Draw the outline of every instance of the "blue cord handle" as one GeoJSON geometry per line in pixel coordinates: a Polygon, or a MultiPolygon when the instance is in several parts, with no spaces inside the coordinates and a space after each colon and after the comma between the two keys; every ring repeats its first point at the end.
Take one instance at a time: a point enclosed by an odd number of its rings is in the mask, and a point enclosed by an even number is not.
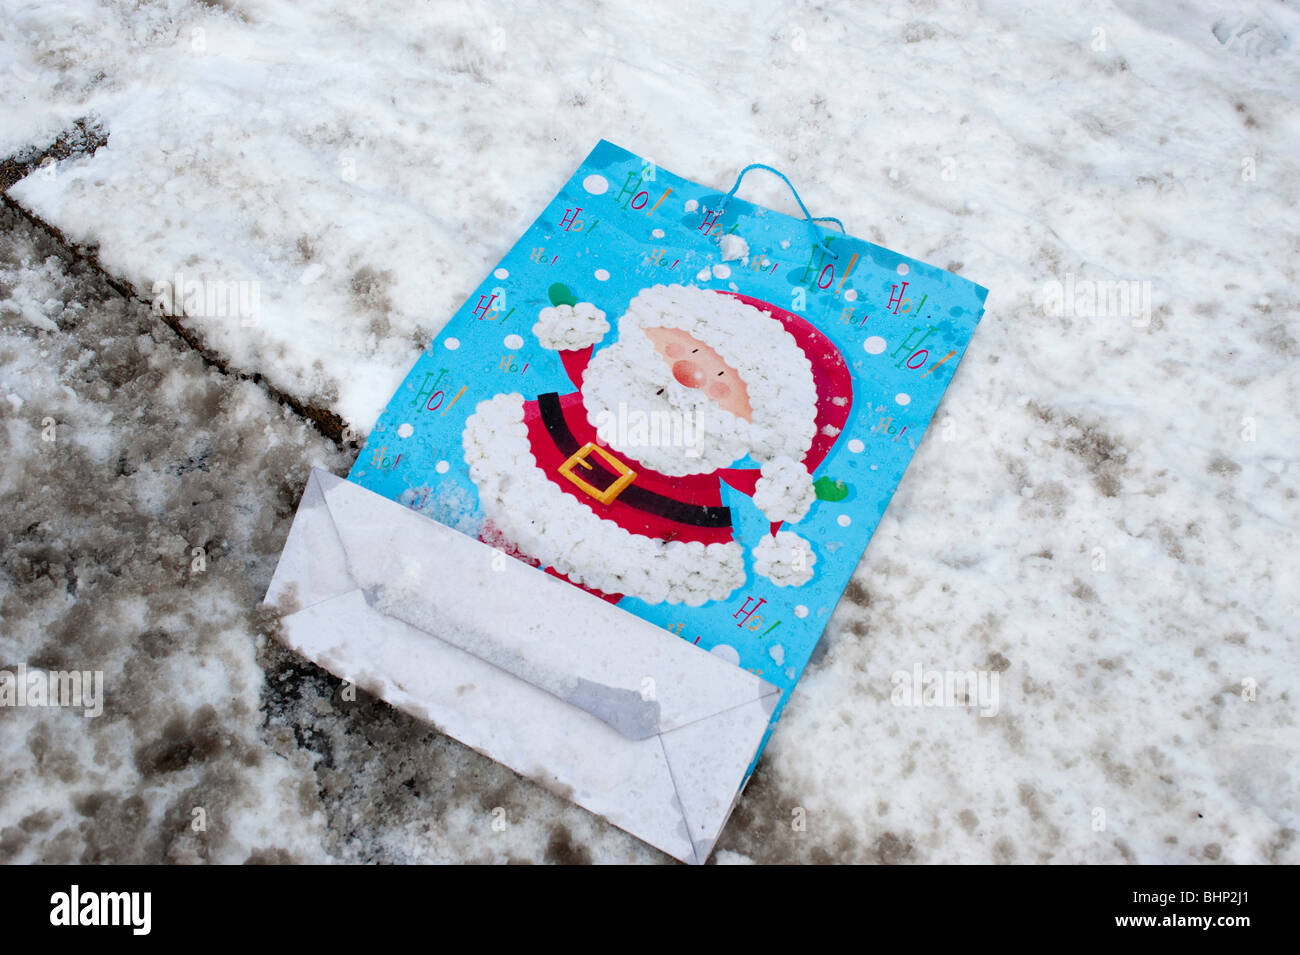
{"type": "Polygon", "coordinates": [[[725,196],[720,200],[717,210],[721,215],[729,200],[735,196],[746,173],[754,169],[763,169],[776,175],[788,186],[811,228],[814,238],[814,245],[820,244],[833,258],[838,259],[838,255],[830,246],[828,237],[824,242],[814,226],[819,222],[831,222],[838,226],[843,234],[847,234],[847,230],[841,221],[834,217],[813,217],[802,200],[792,182],[780,171],[766,164],[755,163],[744,167],[739,174],[735,183],[725,196]]]}

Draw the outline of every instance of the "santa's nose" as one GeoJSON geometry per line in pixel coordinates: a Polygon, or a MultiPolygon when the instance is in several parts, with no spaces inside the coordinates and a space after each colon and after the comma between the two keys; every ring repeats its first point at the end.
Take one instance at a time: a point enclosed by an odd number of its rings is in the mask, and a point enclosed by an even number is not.
{"type": "Polygon", "coordinates": [[[676,381],[689,388],[698,388],[703,385],[705,378],[703,371],[692,361],[684,359],[676,362],[672,365],[672,372],[676,381]]]}

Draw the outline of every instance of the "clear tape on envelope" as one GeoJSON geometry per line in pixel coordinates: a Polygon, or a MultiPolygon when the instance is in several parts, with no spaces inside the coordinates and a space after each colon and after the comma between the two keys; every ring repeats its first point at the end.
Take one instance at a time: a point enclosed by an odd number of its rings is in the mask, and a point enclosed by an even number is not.
{"type": "Polygon", "coordinates": [[[281,611],[281,635],[287,644],[323,667],[394,704],[685,862],[704,862],[721,832],[780,695],[778,688],[656,626],[517,560],[502,560],[492,547],[318,468],[312,472],[265,601],[281,611]]]}

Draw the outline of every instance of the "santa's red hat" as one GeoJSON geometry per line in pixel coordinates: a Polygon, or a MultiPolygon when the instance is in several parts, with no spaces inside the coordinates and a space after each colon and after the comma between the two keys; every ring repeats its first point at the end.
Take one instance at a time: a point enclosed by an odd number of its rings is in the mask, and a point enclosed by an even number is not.
{"type": "Polygon", "coordinates": [[[810,446],[802,459],[802,463],[809,472],[815,471],[829,452],[848,420],[852,403],[852,379],[847,363],[836,345],[812,323],[798,314],[752,297],[730,292],[717,292],[742,302],[780,322],[802,351],[810,364],[816,393],[815,434],[810,446]]]}

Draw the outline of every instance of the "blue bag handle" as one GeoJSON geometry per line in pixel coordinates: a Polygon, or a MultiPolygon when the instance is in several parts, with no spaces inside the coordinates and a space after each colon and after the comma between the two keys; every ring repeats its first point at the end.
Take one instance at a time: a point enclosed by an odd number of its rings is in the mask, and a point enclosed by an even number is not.
{"type": "Polygon", "coordinates": [[[719,215],[723,212],[729,200],[735,196],[746,173],[755,169],[762,169],[774,174],[786,183],[805,216],[805,221],[809,223],[814,239],[814,245],[821,245],[832,258],[838,259],[838,254],[830,247],[829,239],[823,240],[814,225],[819,222],[831,222],[838,226],[843,234],[847,234],[846,226],[836,217],[813,217],[802,200],[793,184],[785,175],[775,168],[766,164],[756,163],[744,167],[740,172],[735,183],[719,202],[717,209],[719,215]]]}

